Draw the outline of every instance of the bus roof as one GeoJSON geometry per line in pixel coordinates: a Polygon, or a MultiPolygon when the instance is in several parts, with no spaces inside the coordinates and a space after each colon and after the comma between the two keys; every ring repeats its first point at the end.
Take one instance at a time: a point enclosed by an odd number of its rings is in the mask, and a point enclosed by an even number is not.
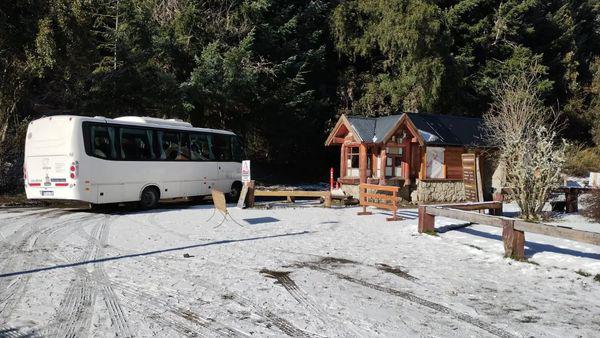
{"type": "Polygon", "coordinates": [[[129,116],[125,116],[112,119],[101,116],[92,117],[72,115],[55,115],[37,119],[40,120],[51,118],[71,118],[74,120],[83,121],[113,123],[115,124],[124,125],[140,126],[158,128],[205,132],[225,134],[235,135],[236,134],[230,131],[206,128],[201,128],[195,127],[191,124],[177,119],[164,119],[149,117],[129,116]]]}

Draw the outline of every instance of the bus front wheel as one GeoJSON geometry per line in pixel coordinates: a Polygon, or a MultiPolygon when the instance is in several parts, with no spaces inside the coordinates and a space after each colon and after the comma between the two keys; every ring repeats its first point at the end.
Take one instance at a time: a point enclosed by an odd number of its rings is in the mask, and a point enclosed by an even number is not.
{"type": "Polygon", "coordinates": [[[235,182],[234,182],[231,188],[231,190],[227,197],[228,197],[229,201],[230,202],[234,203],[238,201],[241,193],[242,187],[243,186],[241,182],[237,181],[235,182]]]}
{"type": "Polygon", "coordinates": [[[157,206],[159,201],[159,195],[158,190],[154,187],[146,187],[142,192],[140,200],[140,204],[141,208],[146,209],[151,209],[157,206]]]}

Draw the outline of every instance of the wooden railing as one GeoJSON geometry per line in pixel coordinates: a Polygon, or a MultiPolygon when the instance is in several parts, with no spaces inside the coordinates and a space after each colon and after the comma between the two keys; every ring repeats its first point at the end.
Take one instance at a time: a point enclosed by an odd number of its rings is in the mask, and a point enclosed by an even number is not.
{"type": "MultiPolygon", "coordinates": [[[[539,223],[528,222],[516,219],[498,216],[481,214],[477,212],[461,210],[457,209],[462,205],[440,206],[428,206],[424,205],[419,207],[419,222],[418,231],[421,233],[435,231],[435,216],[440,216],[464,221],[472,223],[478,223],[498,227],[503,229],[502,235],[505,252],[505,256],[520,260],[525,259],[525,231],[553,237],[567,239],[596,245],[600,245],[600,233],[591,232],[560,227],[539,223]]],[[[480,204],[483,206],[487,203],[499,203],[497,202],[485,202],[480,204]]],[[[469,203],[461,206],[470,205],[474,205],[479,203],[469,203]]]]}
{"type": "Polygon", "coordinates": [[[398,201],[398,195],[400,188],[395,186],[390,186],[367,184],[359,184],[359,200],[360,204],[363,208],[363,211],[356,214],[361,215],[370,215],[373,213],[366,211],[366,206],[371,206],[392,211],[392,217],[385,219],[388,221],[395,221],[401,219],[397,217],[398,201]],[[388,192],[386,194],[380,192],[388,192]]]}

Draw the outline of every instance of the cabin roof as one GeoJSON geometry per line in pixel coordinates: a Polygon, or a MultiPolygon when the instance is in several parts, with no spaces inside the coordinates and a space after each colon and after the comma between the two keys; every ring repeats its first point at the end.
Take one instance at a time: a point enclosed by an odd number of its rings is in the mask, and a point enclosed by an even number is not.
{"type": "Polygon", "coordinates": [[[488,146],[484,133],[483,118],[477,118],[447,115],[437,115],[417,113],[407,113],[408,117],[418,130],[426,144],[433,145],[455,145],[460,146],[483,147],[488,146]]]}
{"type": "Polygon", "coordinates": [[[429,145],[464,146],[479,147],[486,147],[483,126],[483,119],[448,115],[437,115],[421,113],[407,113],[374,118],[370,117],[356,116],[347,116],[346,118],[358,135],[362,142],[371,142],[376,143],[385,142],[390,133],[397,127],[403,116],[407,117],[417,130],[424,144],[429,145]]]}

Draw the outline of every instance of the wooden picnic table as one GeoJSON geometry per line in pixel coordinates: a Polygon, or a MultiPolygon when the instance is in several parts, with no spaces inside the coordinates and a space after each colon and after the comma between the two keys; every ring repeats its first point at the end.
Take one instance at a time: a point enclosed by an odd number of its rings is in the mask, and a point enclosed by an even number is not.
{"type": "MultiPolygon", "coordinates": [[[[587,187],[574,187],[562,186],[552,191],[552,193],[557,194],[565,194],[565,201],[555,202],[550,201],[551,206],[552,204],[553,211],[563,211],[570,213],[578,212],[578,199],[579,195],[586,193],[599,188],[587,187]]],[[[502,198],[498,198],[498,200],[502,200],[505,198],[503,196],[508,194],[510,188],[501,188],[501,194],[502,198]]]]}
{"type": "Polygon", "coordinates": [[[558,193],[564,193],[565,197],[565,208],[567,213],[571,213],[578,212],[578,198],[580,194],[587,193],[595,188],[583,187],[568,187],[559,187],[553,192],[558,193]]]}

